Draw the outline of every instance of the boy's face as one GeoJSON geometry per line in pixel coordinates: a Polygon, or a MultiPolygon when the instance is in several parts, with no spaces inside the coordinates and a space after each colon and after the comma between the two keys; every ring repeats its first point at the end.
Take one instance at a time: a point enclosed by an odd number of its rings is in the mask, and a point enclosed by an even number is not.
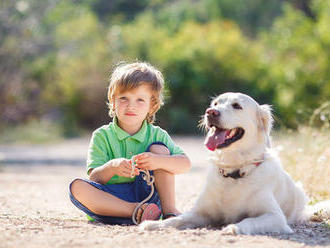
{"type": "Polygon", "coordinates": [[[132,130],[138,131],[140,128],[147,115],[151,110],[151,102],[152,92],[149,85],[142,84],[136,88],[131,90],[122,92],[115,95],[114,104],[115,112],[116,118],[117,116],[119,126],[128,133],[132,130]]]}

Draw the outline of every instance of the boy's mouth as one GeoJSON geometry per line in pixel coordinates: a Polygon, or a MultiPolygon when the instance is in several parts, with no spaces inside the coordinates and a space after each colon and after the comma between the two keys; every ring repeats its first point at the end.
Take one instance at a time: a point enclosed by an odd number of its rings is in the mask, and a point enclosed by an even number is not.
{"type": "Polygon", "coordinates": [[[136,114],[131,112],[128,112],[124,114],[127,116],[136,116],[136,114]]]}

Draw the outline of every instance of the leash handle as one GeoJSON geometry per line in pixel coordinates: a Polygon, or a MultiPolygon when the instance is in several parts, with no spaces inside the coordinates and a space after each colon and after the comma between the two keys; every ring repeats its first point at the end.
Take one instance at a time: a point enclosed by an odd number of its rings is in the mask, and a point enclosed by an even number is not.
{"type": "MultiPolygon", "coordinates": [[[[140,207],[151,198],[154,192],[154,176],[151,176],[148,170],[139,170],[141,174],[142,173],[143,173],[142,178],[146,181],[147,185],[151,187],[151,191],[149,195],[135,207],[135,208],[132,215],[132,220],[135,225],[139,224],[137,220],[137,212],[140,207]]],[[[134,176],[134,172],[137,164],[136,163],[132,158],[131,163],[132,168],[131,173],[131,178],[135,177],[134,176]]]]}
{"type": "Polygon", "coordinates": [[[135,225],[139,224],[137,220],[137,212],[140,207],[151,198],[154,192],[154,176],[150,176],[150,174],[148,170],[140,170],[140,172],[144,173],[143,178],[146,182],[151,188],[150,194],[142,201],[136,206],[133,212],[132,216],[132,220],[135,225]]]}

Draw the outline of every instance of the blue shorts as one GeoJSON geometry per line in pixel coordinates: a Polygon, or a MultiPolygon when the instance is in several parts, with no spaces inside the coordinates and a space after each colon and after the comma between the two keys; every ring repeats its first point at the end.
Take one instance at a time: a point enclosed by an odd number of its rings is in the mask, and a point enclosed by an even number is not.
{"type": "MultiPolygon", "coordinates": [[[[139,174],[136,178],[134,182],[130,183],[126,183],[105,185],[101,184],[85,179],[76,179],[72,181],[69,187],[69,194],[71,202],[78,208],[94,219],[94,220],[108,224],[130,225],[134,224],[131,218],[116,217],[99,215],[94,213],[77,200],[72,194],[71,189],[72,183],[76,180],[82,180],[88,183],[98,189],[108,193],[121,199],[125,201],[132,202],[140,202],[149,196],[151,190],[151,186],[148,186],[146,182],[142,177],[143,172],[139,174]]],[[[159,197],[156,188],[153,195],[147,203],[156,203],[161,210],[161,206],[159,197]]],[[[151,145],[156,144],[161,144],[165,146],[166,145],[160,142],[156,142],[149,145],[147,150],[148,152],[151,145]]],[[[154,172],[149,171],[151,176],[154,172]]]]}

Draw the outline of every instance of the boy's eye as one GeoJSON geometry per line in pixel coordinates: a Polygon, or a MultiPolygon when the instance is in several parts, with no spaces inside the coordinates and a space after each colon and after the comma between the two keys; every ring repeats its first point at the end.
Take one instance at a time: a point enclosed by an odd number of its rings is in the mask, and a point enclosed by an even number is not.
{"type": "Polygon", "coordinates": [[[121,101],[126,100],[128,99],[125,97],[120,97],[119,100],[123,100],[121,101]]]}
{"type": "Polygon", "coordinates": [[[138,99],[139,102],[144,102],[146,100],[139,98],[141,99],[138,99]]]}

